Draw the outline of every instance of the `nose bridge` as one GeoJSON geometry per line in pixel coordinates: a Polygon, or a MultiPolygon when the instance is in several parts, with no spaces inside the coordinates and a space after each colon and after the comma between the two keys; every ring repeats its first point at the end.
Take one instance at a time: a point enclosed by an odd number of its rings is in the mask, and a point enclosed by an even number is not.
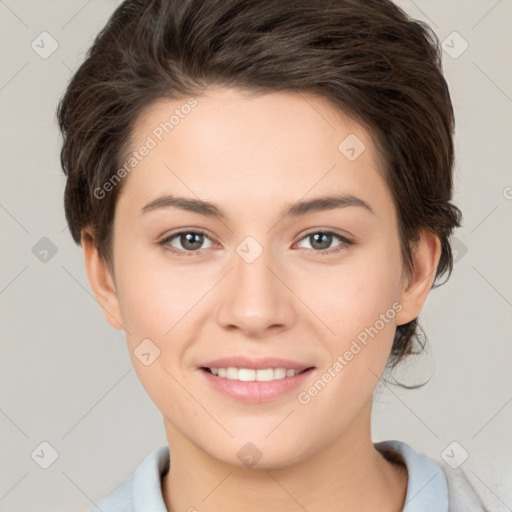
{"type": "Polygon", "coordinates": [[[254,237],[248,236],[237,246],[233,255],[232,263],[234,267],[222,296],[220,307],[218,311],[219,321],[223,326],[235,326],[247,333],[257,334],[272,326],[283,327],[293,321],[293,314],[290,293],[276,275],[280,273],[276,270],[279,266],[272,253],[271,247],[265,247],[257,241],[254,237]]]}

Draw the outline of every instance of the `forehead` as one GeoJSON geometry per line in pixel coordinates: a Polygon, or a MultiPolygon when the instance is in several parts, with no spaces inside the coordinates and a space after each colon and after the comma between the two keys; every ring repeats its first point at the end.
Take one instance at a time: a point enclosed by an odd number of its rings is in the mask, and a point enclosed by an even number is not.
{"type": "Polygon", "coordinates": [[[139,202],[148,202],[164,191],[245,206],[249,196],[257,203],[269,207],[275,203],[291,202],[307,195],[323,194],[327,192],[362,193],[379,201],[389,199],[389,192],[382,178],[382,166],[369,133],[353,119],[335,108],[327,101],[316,96],[289,92],[254,94],[233,89],[219,88],[206,91],[199,96],[160,100],[146,108],[135,123],[131,140],[131,151],[144,154],[129,172],[122,196],[127,194],[139,202]]]}

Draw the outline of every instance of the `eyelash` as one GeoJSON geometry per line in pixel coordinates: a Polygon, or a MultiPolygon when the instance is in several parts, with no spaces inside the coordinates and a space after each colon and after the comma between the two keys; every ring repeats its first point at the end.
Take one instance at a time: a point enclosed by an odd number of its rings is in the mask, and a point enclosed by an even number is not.
{"type": "MultiPolygon", "coordinates": [[[[190,251],[177,249],[167,244],[173,239],[183,234],[199,234],[204,236],[213,241],[206,231],[198,228],[193,230],[181,230],[171,234],[158,243],[159,246],[163,246],[165,250],[167,250],[179,256],[189,257],[194,256],[201,251],[201,249],[190,251]]],[[[314,252],[321,256],[328,256],[336,253],[356,243],[355,241],[331,231],[317,230],[305,234],[300,240],[301,241],[314,234],[332,235],[343,242],[331,249],[318,250],[312,249],[305,249],[309,252],[314,252]]]]}

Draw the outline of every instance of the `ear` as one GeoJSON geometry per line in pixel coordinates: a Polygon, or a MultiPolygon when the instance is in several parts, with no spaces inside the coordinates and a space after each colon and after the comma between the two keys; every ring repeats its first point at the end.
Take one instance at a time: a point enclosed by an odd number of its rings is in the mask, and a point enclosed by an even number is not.
{"type": "Polygon", "coordinates": [[[116,291],[114,279],[103,257],[99,254],[94,236],[89,228],[84,228],[81,234],[81,242],[84,252],[85,266],[90,284],[96,298],[102,309],[106,319],[110,325],[119,330],[123,330],[123,326],[121,322],[121,313],[116,291]]]}
{"type": "Polygon", "coordinates": [[[415,319],[420,313],[426,300],[435,278],[437,268],[441,254],[441,244],[439,239],[433,232],[424,229],[414,247],[412,256],[414,267],[413,275],[406,283],[405,281],[399,301],[402,306],[402,310],[396,315],[397,325],[401,325],[409,322],[415,319]]]}

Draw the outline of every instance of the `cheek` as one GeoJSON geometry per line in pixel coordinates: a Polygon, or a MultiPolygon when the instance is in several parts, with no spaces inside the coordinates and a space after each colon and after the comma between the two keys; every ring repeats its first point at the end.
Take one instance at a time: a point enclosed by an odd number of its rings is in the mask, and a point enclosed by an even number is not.
{"type": "Polygon", "coordinates": [[[141,383],[148,395],[158,408],[173,417],[178,417],[184,412],[180,409],[186,404],[187,397],[183,396],[183,391],[177,382],[182,380],[179,374],[183,355],[186,351],[189,336],[185,331],[190,324],[195,305],[200,297],[198,289],[195,294],[185,272],[166,273],[148,264],[138,265],[135,259],[126,261],[119,267],[124,269],[119,274],[121,286],[118,291],[121,313],[126,330],[126,340],[133,367],[141,383]]]}
{"type": "Polygon", "coordinates": [[[197,273],[192,277],[190,270],[182,266],[171,266],[163,257],[156,258],[150,257],[146,254],[139,257],[135,251],[118,260],[119,276],[118,296],[123,322],[127,328],[131,342],[136,343],[139,338],[153,338],[161,343],[172,337],[174,332],[183,326],[183,322],[192,312],[195,305],[204,293],[203,289],[198,288],[200,281],[197,273]]]}
{"type": "MultiPolygon", "coordinates": [[[[330,329],[321,340],[327,354],[315,380],[299,392],[297,397],[301,410],[306,416],[326,419],[320,428],[316,424],[311,427],[325,429],[325,436],[336,436],[371,398],[377,384],[386,366],[392,346],[396,329],[396,316],[401,307],[398,302],[399,294],[400,260],[382,259],[381,264],[375,264],[378,258],[368,258],[367,262],[362,259],[347,272],[337,272],[323,280],[323,294],[318,293],[310,300],[316,304],[312,308],[330,329]]],[[[312,289],[310,283],[307,288],[312,289]]]]}
{"type": "Polygon", "coordinates": [[[354,338],[366,328],[373,326],[382,316],[387,314],[385,326],[378,322],[378,327],[387,333],[392,330],[395,311],[392,306],[400,296],[401,264],[398,251],[393,245],[376,245],[370,250],[361,250],[337,266],[319,266],[317,272],[303,272],[298,280],[300,284],[299,292],[304,301],[323,321],[342,348],[346,341],[354,338]]]}
{"type": "Polygon", "coordinates": [[[173,397],[180,396],[180,388],[172,378],[182,371],[182,366],[187,364],[185,358],[189,345],[197,339],[196,327],[206,320],[207,311],[204,306],[204,296],[215,284],[218,279],[212,272],[194,272],[182,265],[171,265],[166,258],[152,258],[146,253],[144,257],[139,257],[135,250],[118,260],[119,277],[118,297],[130,356],[138,376],[145,389],[159,407],[166,393],[173,397]],[[154,359],[148,366],[145,363],[154,359]]]}
{"type": "Polygon", "coordinates": [[[329,329],[322,329],[326,334],[321,338],[327,356],[312,389],[303,389],[301,404],[310,404],[305,409],[318,412],[319,417],[329,417],[328,409],[341,407],[346,415],[333,421],[332,428],[339,428],[338,421],[356,414],[359,407],[370,398],[385,367],[391,350],[396,329],[396,316],[401,307],[398,302],[400,290],[401,264],[398,243],[394,244],[392,236],[388,241],[383,237],[379,243],[360,251],[342,265],[328,268],[326,272],[317,272],[315,276],[305,274],[302,291],[311,308],[329,329]]]}

